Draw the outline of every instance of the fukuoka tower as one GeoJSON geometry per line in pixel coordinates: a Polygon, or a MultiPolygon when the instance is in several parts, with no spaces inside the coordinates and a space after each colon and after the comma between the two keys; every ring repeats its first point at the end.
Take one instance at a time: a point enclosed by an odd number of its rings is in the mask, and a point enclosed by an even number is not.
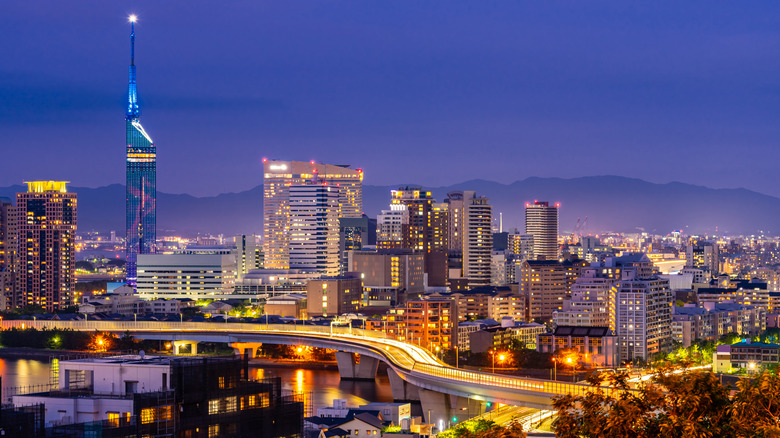
{"type": "Polygon", "coordinates": [[[137,96],[136,77],[136,67],[134,63],[134,45],[135,39],[134,26],[136,18],[133,14],[129,19],[131,26],[131,59],[129,69],[129,79],[126,115],[126,261],[127,283],[135,287],[137,278],[137,255],[155,253],[156,245],[156,148],[153,141],[142,126],[139,119],[140,113],[137,96]]]}

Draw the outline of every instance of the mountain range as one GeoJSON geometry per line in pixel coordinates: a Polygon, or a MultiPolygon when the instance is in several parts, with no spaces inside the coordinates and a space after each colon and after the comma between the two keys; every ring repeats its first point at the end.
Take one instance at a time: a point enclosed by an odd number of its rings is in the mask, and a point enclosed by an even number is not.
{"type": "MultiPolygon", "coordinates": [[[[780,230],[780,198],[745,189],[715,189],[677,182],[658,184],[637,179],[617,176],[593,176],[567,179],[533,177],[507,184],[483,180],[473,180],[443,187],[422,187],[433,192],[437,200],[442,201],[450,191],[471,190],[490,199],[497,225],[502,212],[504,230],[524,229],[524,204],[536,200],[560,203],[560,231],[565,234],[573,231],[579,219],[584,233],[645,231],[656,234],[664,234],[681,229],[690,234],[751,234],[755,233],[778,234],[780,230]]],[[[158,235],[174,232],[185,235],[204,234],[262,234],[262,185],[245,191],[198,198],[187,194],[158,193],[158,235]]],[[[114,184],[96,188],[73,187],[68,190],[78,193],[78,218],[80,231],[116,231],[120,236],[125,228],[125,189],[123,185],[114,184]]],[[[389,190],[416,184],[401,184],[390,186],[364,186],[364,211],[372,218],[389,203],[389,190]]],[[[15,193],[27,190],[22,185],[0,187],[0,197],[13,198],[15,193]]]]}

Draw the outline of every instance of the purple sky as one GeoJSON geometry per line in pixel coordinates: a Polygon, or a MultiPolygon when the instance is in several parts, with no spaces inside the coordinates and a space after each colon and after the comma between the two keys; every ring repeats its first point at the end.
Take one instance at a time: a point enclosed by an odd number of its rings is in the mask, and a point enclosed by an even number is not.
{"type": "Polygon", "coordinates": [[[158,146],[158,190],[202,195],[243,190],[261,183],[261,157],[350,163],[365,170],[367,184],[417,183],[436,187],[479,177],[506,183],[531,176],[570,177],[609,174],[637,177],[656,182],[680,181],[714,187],[744,187],[780,197],[777,174],[780,157],[780,3],[719,1],[441,1],[208,1],[178,0],[61,2],[39,0],[4,4],[0,40],[0,123],[2,159],[31,164],[2,166],[0,185],[12,185],[27,179],[66,179],[81,187],[124,182],[124,105],[129,57],[129,13],[138,13],[136,59],[143,124],[158,146]]]}

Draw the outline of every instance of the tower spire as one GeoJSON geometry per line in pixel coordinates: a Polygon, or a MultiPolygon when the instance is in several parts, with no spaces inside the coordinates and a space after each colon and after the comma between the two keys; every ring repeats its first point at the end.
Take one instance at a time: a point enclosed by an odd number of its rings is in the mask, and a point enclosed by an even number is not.
{"type": "Polygon", "coordinates": [[[131,32],[130,36],[131,48],[131,60],[129,68],[128,102],[126,117],[129,120],[138,118],[140,114],[140,110],[137,99],[136,76],[136,70],[134,62],[134,45],[135,39],[134,24],[137,20],[136,15],[130,15],[129,20],[131,24],[131,32]]]}

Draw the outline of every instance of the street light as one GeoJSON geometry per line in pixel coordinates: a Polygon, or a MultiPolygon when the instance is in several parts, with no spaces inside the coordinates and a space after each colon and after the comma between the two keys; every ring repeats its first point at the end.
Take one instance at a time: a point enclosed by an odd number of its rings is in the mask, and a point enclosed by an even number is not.
{"type": "Polygon", "coordinates": [[[554,356],[553,358],[554,366],[554,380],[557,381],[557,360],[554,356]]]}
{"type": "Polygon", "coordinates": [[[572,368],[572,382],[576,381],[575,380],[575,372],[574,374],[575,365],[573,362],[571,357],[567,357],[566,360],[566,361],[572,368]]]}

